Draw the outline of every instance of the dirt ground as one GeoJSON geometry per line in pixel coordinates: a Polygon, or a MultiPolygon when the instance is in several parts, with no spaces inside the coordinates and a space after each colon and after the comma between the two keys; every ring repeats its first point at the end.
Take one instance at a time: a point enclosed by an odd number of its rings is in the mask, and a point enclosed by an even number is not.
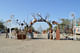
{"type": "Polygon", "coordinates": [[[0,36],[0,53],[80,53],[80,41],[68,40],[55,40],[41,39],[34,39],[32,40],[28,39],[24,40],[10,39],[6,39],[5,36],[0,36]]]}

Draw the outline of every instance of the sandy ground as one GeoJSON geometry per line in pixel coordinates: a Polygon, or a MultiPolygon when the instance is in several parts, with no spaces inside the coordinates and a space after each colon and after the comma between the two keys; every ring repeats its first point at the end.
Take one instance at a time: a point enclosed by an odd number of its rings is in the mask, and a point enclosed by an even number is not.
{"type": "Polygon", "coordinates": [[[0,36],[0,53],[80,53],[80,41],[68,40],[55,40],[41,39],[28,40],[30,39],[23,40],[11,39],[6,39],[5,36],[0,36]]]}

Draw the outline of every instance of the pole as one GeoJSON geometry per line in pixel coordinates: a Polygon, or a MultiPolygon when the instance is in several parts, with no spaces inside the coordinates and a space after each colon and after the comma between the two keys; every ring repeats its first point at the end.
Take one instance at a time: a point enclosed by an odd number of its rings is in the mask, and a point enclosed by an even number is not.
{"type": "Polygon", "coordinates": [[[73,28],[74,40],[76,40],[76,20],[74,16],[74,28],[73,28]]]}
{"type": "Polygon", "coordinates": [[[60,35],[59,24],[58,25],[56,31],[56,40],[60,40],[60,35]]]}
{"type": "Polygon", "coordinates": [[[10,26],[9,31],[9,38],[12,38],[11,28],[11,24],[10,26]]]}

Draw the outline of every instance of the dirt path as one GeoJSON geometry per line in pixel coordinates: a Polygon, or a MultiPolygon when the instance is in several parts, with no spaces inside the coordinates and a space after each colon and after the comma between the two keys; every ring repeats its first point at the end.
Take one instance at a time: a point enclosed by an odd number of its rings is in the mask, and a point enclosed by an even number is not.
{"type": "Polygon", "coordinates": [[[80,53],[80,41],[66,40],[52,40],[42,39],[28,40],[23,40],[11,39],[7,39],[3,36],[0,36],[0,53],[80,53]]]}

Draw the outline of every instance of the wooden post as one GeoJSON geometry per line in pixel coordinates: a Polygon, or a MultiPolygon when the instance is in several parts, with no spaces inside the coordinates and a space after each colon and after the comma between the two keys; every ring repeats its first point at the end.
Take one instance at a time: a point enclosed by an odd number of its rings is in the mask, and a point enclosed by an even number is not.
{"type": "Polygon", "coordinates": [[[56,30],[56,40],[60,40],[60,35],[59,24],[56,30]]]}

